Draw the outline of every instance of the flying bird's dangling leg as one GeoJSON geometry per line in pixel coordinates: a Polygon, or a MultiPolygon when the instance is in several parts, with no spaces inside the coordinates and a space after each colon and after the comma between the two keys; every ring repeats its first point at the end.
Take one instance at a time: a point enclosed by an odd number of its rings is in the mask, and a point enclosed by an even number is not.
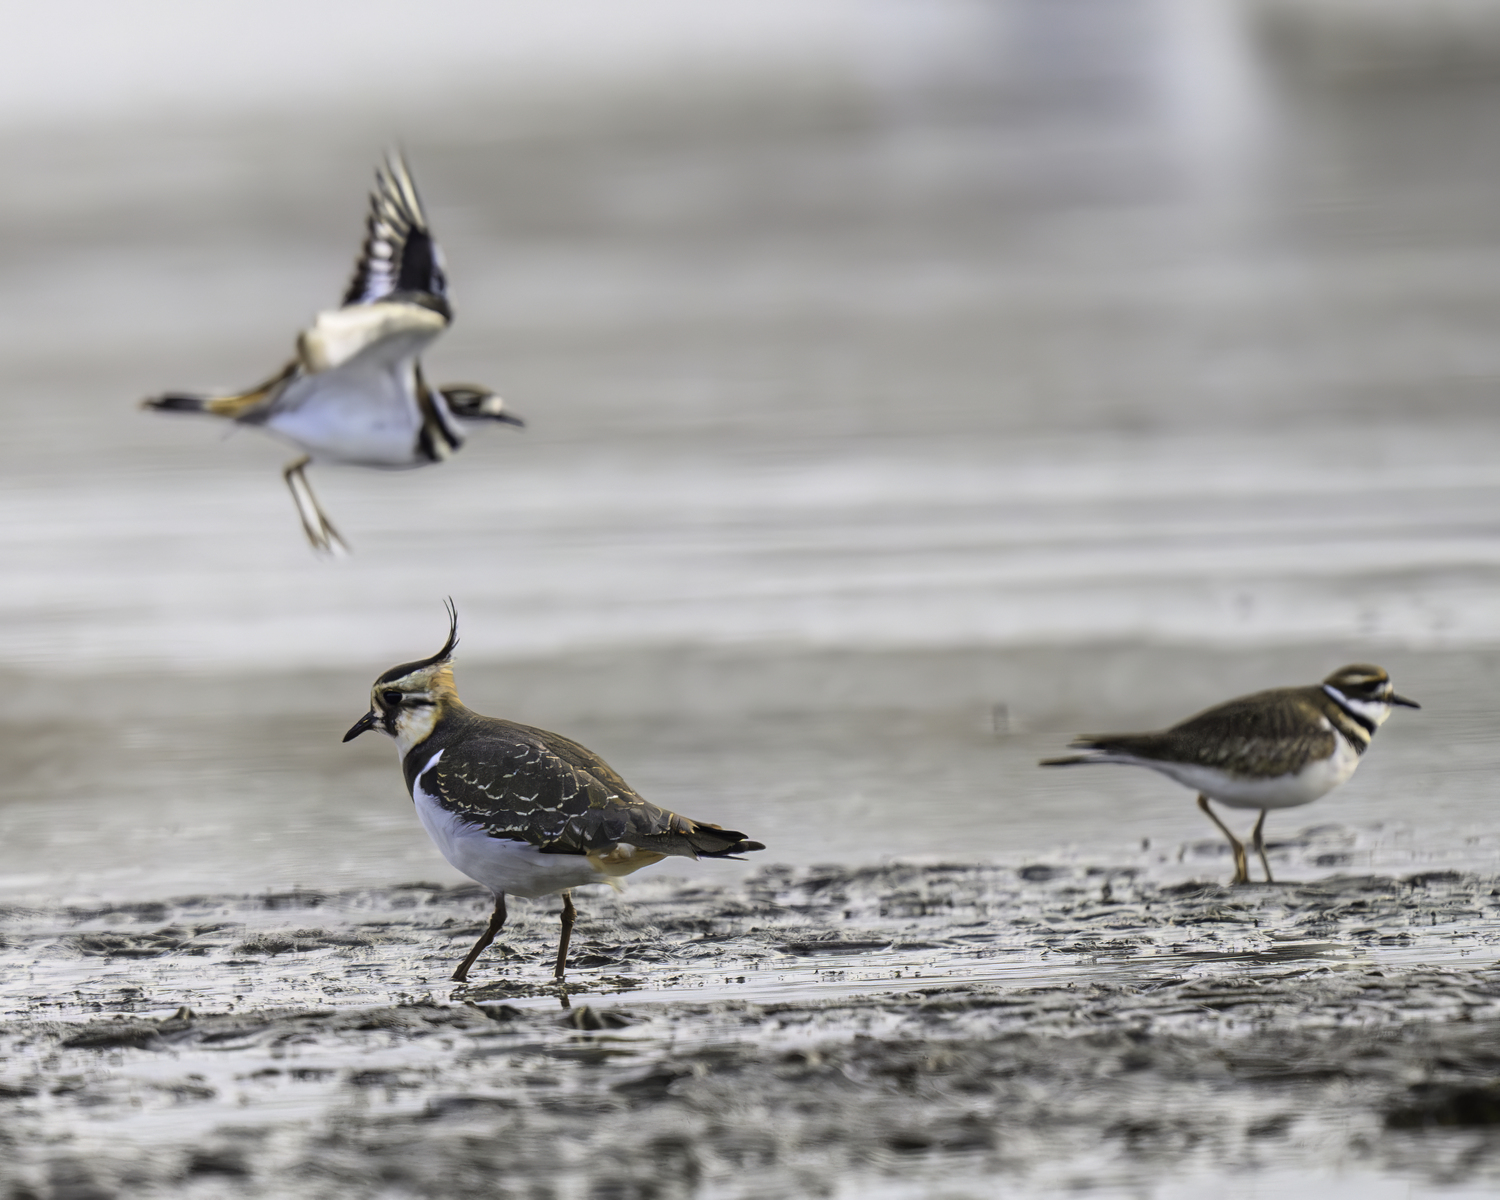
{"type": "Polygon", "coordinates": [[[1263,837],[1263,826],[1268,810],[1262,809],[1253,832],[1253,844],[1265,871],[1266,883],[1275,882],[1267,859],[1263,837]]]}
{"type": "Polygon", "coordinates": [[[315,551],[335,556],[349,554],[348,548],[319,505],[305,476],[305,468],[311,461],[311,456],[304,456],[285,467],[283,474],[309,541],[315,551]]]}
{"type": "Polygon", "coordinates": [[[563,908],[561,915],[561,934],[555,969],[555,978],[561,980],[564,976],[566,958],[576,914],[570,891],[562,891],[563,908]]]}
{"type": "Polygon", "coordinates": [[[466,982],[468,972],[481,953],[491,945],[506,921],[507,914],[503,893],[496,895],[496,903],[488,925],[465,958],[452,975],[452,980],[460,983],[466,982]]]}
{"type": "Polygon", "coordinates": [[[1235,877],[1231,880],[1231,885],[1245,884],[1249,882],[1248,873],[1248,861],[1245,847],[1221,821],[1209,806],[1207,796],[1200,793],[1197,800],[1198,806],[1215,824],[1230,843],[1235,861],[1235,877]]]}

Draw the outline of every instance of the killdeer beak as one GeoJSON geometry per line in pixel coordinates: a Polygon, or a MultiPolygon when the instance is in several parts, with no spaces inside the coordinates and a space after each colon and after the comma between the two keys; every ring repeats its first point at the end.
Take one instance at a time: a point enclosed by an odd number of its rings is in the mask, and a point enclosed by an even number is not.
{"type": "Polygon", "coordinates": [[[342,741],[346,743],[364,732],[375,728],[380,718],[376,711],[372,710],[359,719],[344,736],[342,741]]]}
{"type": "Polygon", "coordinates": [[[1420,709],[1421,705],[1414,701],[1393,693],[1389,698],[1389,704],[1410,707],[1416,709],[1420,709]]]}
{"type": "Polygon", "coordinates": [[[503,411],[494,415],[494,419],[500,422],[514,425],[518,427],[525,427],[525,421],[520,417],[510,413],[503,411]]]}

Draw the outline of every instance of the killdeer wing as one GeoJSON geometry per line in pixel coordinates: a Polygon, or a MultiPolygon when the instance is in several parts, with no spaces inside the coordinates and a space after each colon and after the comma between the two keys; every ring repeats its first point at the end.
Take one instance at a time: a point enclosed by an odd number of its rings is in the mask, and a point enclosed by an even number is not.
{"type": "Polygon", "coordinates": [[[603,855],[624,843],[661,855],[727,857],[734,851],[761,848],[738,833],[703,825],[642,800],[607,764],[577,744],[549,732],[508,722],[469,735],[412,778],[413,782],[455,816],[481,827],[492,837],[526,842],[550,853],[603,855]]]}
{"type": "Polygon", "coordinates": [[[376,369],[389,369],[421,352],[448,324],[450,316],[441,252],[429,230],[416,189],[403,159],[394,153],[378,171],[366,225],[366,235],[354,274],[340,308],[321,312],[298,339],[298,356],[305,373],[316,374],[345,366],[361,355],[376,369]]]}
{"type": "Polygon", "coordinates": [[[1314,694],[1318,689],[1287,688],[1246,696],[1214,707],[1158,733],[1090,736],[1076,740],[1073,746],[1138,761],[1170,762],[1218,769],[1232,775],[1253,778],[1275,778],[1299,772],[1311,762],[1331,757],[1337,749],[1336,732],[1314,694]]]}
{"type": "Polygon", "coordinates": [[[366,235],[353,277],[342,301],[345,306],[371,304],[399,296],[449,316],[442,252],[430,233],[420,199],[403,157],[393,152],[379,171],[366,225],[366,235]]]}
{"type": "Polygon", "coordinates": [[[417,354],[444,330],[448,321],[442,314],[421,305],[398,301],[381,301],[319,312],[312,325],[298,336],[298,361],[307,374],[316,374],[349,364],[357,356],[373,351],[371,358],[388,367],[417,354]]]}

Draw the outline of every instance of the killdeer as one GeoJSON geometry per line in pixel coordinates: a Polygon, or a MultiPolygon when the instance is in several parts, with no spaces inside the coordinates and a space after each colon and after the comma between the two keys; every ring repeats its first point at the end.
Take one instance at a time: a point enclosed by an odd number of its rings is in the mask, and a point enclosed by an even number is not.
{"type": "Polygon", "coordinates": [[[341,307],[321,312],[298,337],[296,356],[270,379],[243,393],[225,395],[170,393],[144,400],[143,407],[160,411],[204,413],[262,429],[304,452],[282,472],[309,541],[317,552],[342,553],[348,549],[317,502],[304,473],[313,460],[392,469],[417,467],[445,460],[463,445],[465,422],[492,421],[523,425],[490,389],[469,385],[428,386],[417,358],[451,321],[442,254],[431,233],[405,161],[394,153],[377,173],[362,250],[341,307]]]}
{"type": "Polygon", "coordinates": [[[1396,705],[1419,708],[1415,702],[1396,694],[1386,671],[1377,666],[1359,664],[1342,667],[1318,685],[1272,689],[1228,701],[1160,732],[1079,737],[1070,744],[1086,753],[1042,761],[1042,767],[1114,762],[1151,768],[1198,792],[1197,803],[1229,841],[1235,858],[1234,884],[1249,883],[1246,849],[1208,805],[1211,798],[1229,807],[1260,810],[1252,841],[1270,883],[1273,879],[1264,849],[1263,828],[1268,811],[1308,804],[1350,779],[1378,728],[1396,705]]]}
{"type": "Polygon", "coordinates": [[[449,863],[495,895],[495,905],[488,926],[451,977],[459,983],[505,924],[507,894],[530,899],[560,893],[563,899],[555,978],[562,979],[576,911],[570,893],[577,886],[602,883],[619,888],[619,878],[671,856],[730,858],[765,847],[740,833],[691,820],[645,802],[607,763],[582,746],[555,733],[475,713],[460,701],[453,681],[452,658],[457,642],[457,616],[449,601],[449,636],[437,655],[387,670],[372,686],[371,708],[344,736],[345,743],[374,728],[395,738],[406,782],[423,826],[449,863]]]}

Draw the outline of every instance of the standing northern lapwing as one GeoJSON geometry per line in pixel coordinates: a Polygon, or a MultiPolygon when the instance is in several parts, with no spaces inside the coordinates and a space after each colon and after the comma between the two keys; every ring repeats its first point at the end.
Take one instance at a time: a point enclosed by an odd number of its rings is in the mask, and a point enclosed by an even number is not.
{"type": "Polygon", "coordinates": [[[617,887],[619,878],[670,856],[729,858],[765,847],[739,833],[689,819],[645,802],[608,764],[584,747],[555,733],[472,712],[459,700],[453,680],[452,657],[457,641],[457,612],[449,601],[449,636],[436,656],[388,669],[373,684],[370,709],[343,737],[346,742],[373,728],[395,738],[405,779],[422,824],[449,864],[490,890],[496,900],[490,923],[451,978],[463,983],[474,961],[493,941],[506,920],[505,895],[534,898],[561,893],[563,902],[555,976],[562,979],[575,912],[570,889],[599,882],[617,887]]]}
{"type": "Polygon", "coordinates": [[[1263,827],[1267,811],[1310,804],[1349,779],[1393,706],[1421,707],[1394,692],[1388,673],[1378,666],[1356,664],[1340,668],[1319,685],[1271,689],[1222,703],[1161,732],[1081,736],[1070,744],[1086,753],[1042,761],[1043,767],[1112,762],[1151,768],[1198,792],[1198,804],[1229,840],[1235,859],[1234,885],[1250,882],[1245,847],[1209,807],[1210,798],[1233,808],[1260,810],[1252,841],[1270,883],[1273,879],[1264,850],[1263,827]]]}
{"type": "Polygon", "coordinates": [[[391,469],[411,468],[444,461],[464,444],[464,423],[490,420],[522,425],[490,389],[468,385],[428,386],[418,358],[452,320],[443,262],[404,159],[393,153],[377,174],[363,248],[340,308],[321,312],[298,337],[296,357],[270,379],[249,391],[227,395],[170,393],[145,400],[144,407],[162,411],[201,412],[264,430],[304,452],[283,470],[309,542],[318,552],[341,553],[347,549],[318,503],[304,474],[312,460],[391,469]]]}

